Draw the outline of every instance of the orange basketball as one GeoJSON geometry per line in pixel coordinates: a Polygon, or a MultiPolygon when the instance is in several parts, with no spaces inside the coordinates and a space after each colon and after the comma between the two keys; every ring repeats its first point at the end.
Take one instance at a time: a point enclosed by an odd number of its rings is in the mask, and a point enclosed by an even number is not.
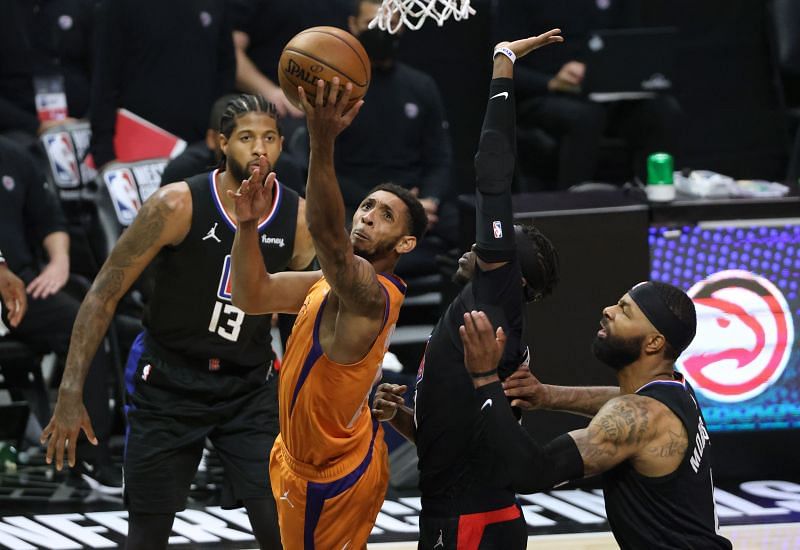
{"type": "Polygon", "coordinates": [[[280,85],[286,96],[294,105],[301,107],[297,87],[302,86],[309,100],[313,104],[317,91],[316,83],[321,78],[326,84],[326,94],[334,76],[338,76],[342,86],[350,81],[353,86],[349,107],[366,94],[371,79],[371,65],[366,52],[358,39],[346,31],[335,27],[321,26],[307,29],[294,36],[286,45],[280,57],[278,74],[280,85]]]}

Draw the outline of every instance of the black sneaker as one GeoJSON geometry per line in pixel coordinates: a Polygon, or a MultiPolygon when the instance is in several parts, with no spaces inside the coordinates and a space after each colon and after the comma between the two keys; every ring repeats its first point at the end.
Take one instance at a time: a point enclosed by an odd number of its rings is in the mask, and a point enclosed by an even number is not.
{"type": "Polygon", "coordinates": [[[121,495],[123,489],[122,473],[120,467],[112,464],[101,464],[91,463],[80,459],[75,469],[79,471],[83,480],[89,485],[92,490],[109,495],[121,495]]]}

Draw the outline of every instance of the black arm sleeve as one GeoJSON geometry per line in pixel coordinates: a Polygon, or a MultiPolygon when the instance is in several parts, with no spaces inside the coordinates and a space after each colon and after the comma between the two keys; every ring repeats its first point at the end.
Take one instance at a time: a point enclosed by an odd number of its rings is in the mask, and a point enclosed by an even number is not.
{"type": "Polygon", "coordinates": [[[565,434],[555,439],[543,447],[536,443],[516,420],[505,396],[500,382],[483,386],[475,392],[487,428],[485,432],[491,447],[503,459],[513,489],[519,493],[527,494],[549,489],[562,482],[583,477],[584,472],[582,458],[573,439],[565,434]]]}
{"type": "Polygon", "coordinates": [[[475,161],[476,181],[476,252],[481,259],[487,262],[500,262],[513,260],[515,250],[511,198],[511,186],[514,172],[516,141],[515,131],[516,125],[514,87],[513,80],[509,78],[496,78],[491,81],[488,103],[475,161]]]}

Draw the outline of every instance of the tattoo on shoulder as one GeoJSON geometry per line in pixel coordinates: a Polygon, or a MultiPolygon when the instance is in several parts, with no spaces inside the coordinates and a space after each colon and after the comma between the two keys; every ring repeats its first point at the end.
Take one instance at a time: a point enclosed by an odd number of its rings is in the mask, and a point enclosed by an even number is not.
{"type": "Polygon", "coordinates": [[[619,399],[611,403],[610,408],[604,411],[599,419],[599,424],[607,439],[617,444],[636,444],[644,441],[650,424],[649,411],[646,405],[638,399],[619,399]]]}

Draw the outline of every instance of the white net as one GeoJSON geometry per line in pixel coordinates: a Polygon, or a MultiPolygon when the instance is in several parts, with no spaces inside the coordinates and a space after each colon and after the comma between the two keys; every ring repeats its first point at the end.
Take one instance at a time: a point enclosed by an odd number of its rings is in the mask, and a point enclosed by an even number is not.
{"type": "Polygon", "coordinates": [[[439,26],[443,25],[445,20],[451,17],[457,21],[465,19],[476,12],[470,5],[470,0],[384,0],[376,16],[370,23],[369,28],[378,27],[382,30],[395,34],[403,25],[412,30],[418,30],[427,18],[433,18],[439,26]]]}

